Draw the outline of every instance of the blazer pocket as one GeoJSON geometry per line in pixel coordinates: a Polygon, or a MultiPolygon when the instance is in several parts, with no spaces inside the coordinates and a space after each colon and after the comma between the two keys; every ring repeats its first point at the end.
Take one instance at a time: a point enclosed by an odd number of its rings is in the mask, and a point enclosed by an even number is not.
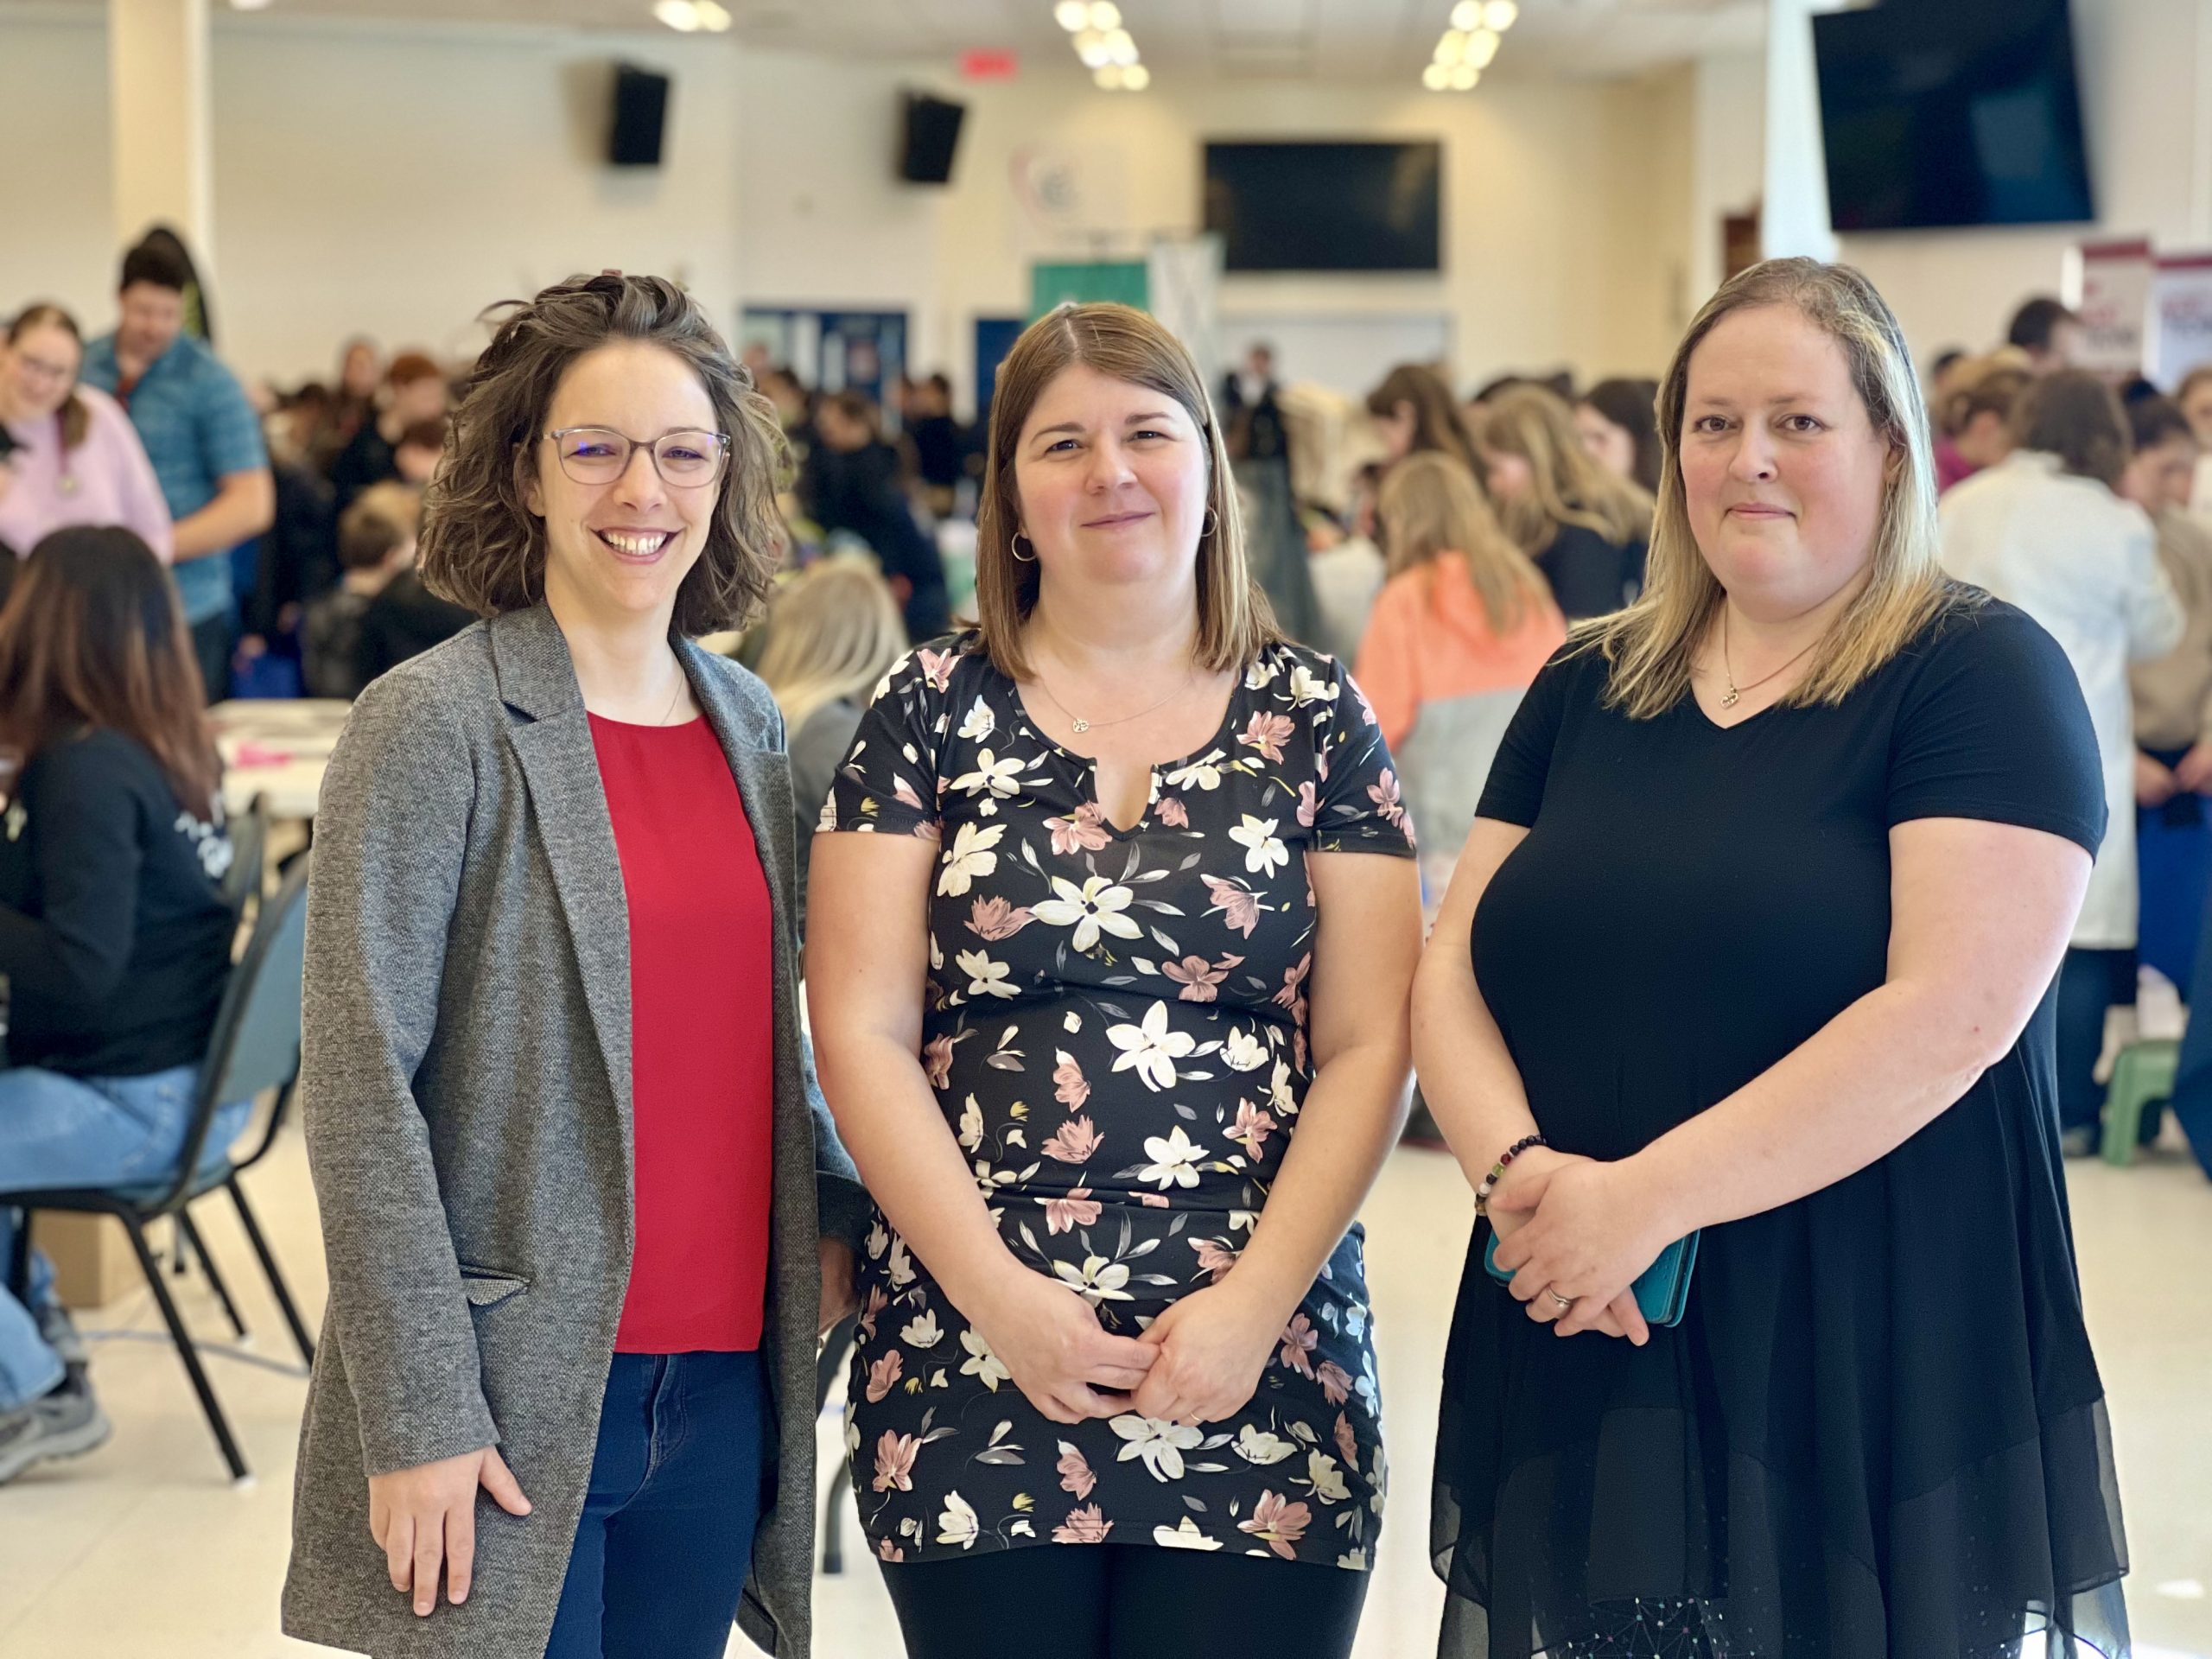
{"type": "Polygon", "coordinates": [[[461,1269],[465,1298],[472,1306],[481,1307],[496,1304],[527,1289],[530,1282],[522,1277],[474,1268],[463,1265],[461,1269]]]}

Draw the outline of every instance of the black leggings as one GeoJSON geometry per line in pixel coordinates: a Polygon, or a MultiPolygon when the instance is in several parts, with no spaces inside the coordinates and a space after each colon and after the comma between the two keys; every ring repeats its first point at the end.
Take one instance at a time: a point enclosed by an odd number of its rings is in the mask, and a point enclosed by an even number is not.
{"type": "Polygon", "coordinates": [[[1143,1546],[1039,1545],[954,1560],[883,1565],[882,1571],[905,1637],[908,1659],[1349,1659],[1369,1580],[1366,1572],[1243,1555],[1143,1546]]]}

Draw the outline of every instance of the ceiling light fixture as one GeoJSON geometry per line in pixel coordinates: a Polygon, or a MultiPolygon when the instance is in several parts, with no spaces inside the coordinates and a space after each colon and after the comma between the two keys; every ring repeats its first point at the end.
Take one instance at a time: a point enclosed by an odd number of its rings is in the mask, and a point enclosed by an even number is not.
{"type": "Polygon", "coordinates": [[[1103,91],[1143,91],[1150,83],[1149,71],[1141,63],[1139,46],[1123,24],[1121,9],[1113,0],[1059,0],[1053,11],[1054,20],[1071,35],[1071,44],[1084,67],[1090,71],[1094,85],[1103,91]]]}
{"type": "Polygon", "coordinates": [[[1489,0],[1483,9],[1483,23],[1491,30],[1500,33],[1509,30],[1517,20],[1521,10],[1515,0],[1489,0]]]}
{"type": "Polygon", "coordinates": [[[1122,86],[1125,90],[1141,92],[1149,86],[1149,71],[1145,66],[1139,62],[1128,66],[1123,71],[1122,86]]]}
{"type": "Polygon", "coordinates": [[[1054,10],[1055,22],[1066,32],[1072,34],[1089,27],[1090,8],[1083,0],[1059,0],[1054,10]]]}
{"type": "Polygon", "coordinates": [[[672,30],[685,33],[696,32],[702,27],[698,8],[694,0],[656,0],[652,11],[656,19],[672,30]]]}
{"type": "Polygon", "coordinates": [[[1090,27],[1098,30],[1109,32],[1122,28],[1122,17],[1119,7],[1111,0],[1093,0],[1088,8],[1088,20],[1090,27]]]}
{"type": "Polygon", "coordinates": [[[1433,51],[1432,60],[1421,72],[1422,86],[1432,92],[1471,91],[1478,85],[1482,72],[1492,63],[1502,46],[1501,33],[1518,18],[1518,8],[1514,0],[1459,0],[1450,12],[1450,26],[1443,31],[1433,51]]]}
{"type": "Polygon", "coordinates": [[[733,26],[734,20],[730,12],[716,0],[694,0],[694,8],[700,29],[711,33],[728,32],[733,26]]]}

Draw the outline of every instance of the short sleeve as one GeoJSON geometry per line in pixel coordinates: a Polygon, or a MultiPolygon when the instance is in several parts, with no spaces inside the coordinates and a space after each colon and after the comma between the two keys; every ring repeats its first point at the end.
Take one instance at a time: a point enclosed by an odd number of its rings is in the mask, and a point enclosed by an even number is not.
{"type": "Polygon", "coordinates": [[[1572,640],[1552,655],[1525,694],[1502,740],[1477,808],[1476,816],[1527,828],[1535,825],[1541,805],[1552,758],[1571,685],[1581,665],[1573,659],[1580,648],[1572,640]]]}
{"type": "Polygon", "coordinates": [[[218,363],[207,365],[200,394],[204,454],[210,476],[214,479],[267,467],[269,461],[259,421],[238,382],[218,363]]]}
{"type": "Polygon", "coordinates": [[[2011,606],[1993,601],[1947,620],[1900,704],[1892,741],[1886,809],[1889,825],[1931,817],[1957,817],[2010,823],[2059,835],[2095,855],[2107,828],[2107,811],[2095,734],[2078,680],[2060,646],[2038,624],[2011,606]]]}
{"type": "Polygon", "coordinates": [[[912,652],[893,666],[861,717],[851,746],[834,776],[817,830],[934,836],[940,832],[936,756],[945,727],[951,677],[961,658],[957,652],[923,648],[912,652]]]}
{"type": "Polygon", "coordinates": [[[1354,852],[1409,857],[1415,850],[1415,828],[1402,800],[1399,777],[1374,709],[1348,671],[1332,658],[1301,652],[1294,656],[1290,691],[1294,702],[1312,702],[1333,709],[1333,717],[1315,726],[1315,769],[1312,849],[1318,852],[1354,852]]]}

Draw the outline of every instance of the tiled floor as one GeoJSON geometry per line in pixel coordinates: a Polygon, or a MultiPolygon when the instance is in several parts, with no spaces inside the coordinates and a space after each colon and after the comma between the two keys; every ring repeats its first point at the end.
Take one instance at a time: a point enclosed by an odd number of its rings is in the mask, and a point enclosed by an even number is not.
{"type": "MultiPolygon", "coordinates": [[[[275,1605],[283,1566],[294,1440],[304,1385],[235,1224],[212,1205],[201,1228],[229,1275],[258,1338],[246,1356],[214,1359],[215,1378],[259,1480],[247,1491],[230,1487],[143,1291],[87,1321],[109,1334],[95,1349],[100,1389],[118,1429],[107,1448],[78,1463],[43,1467],[0,1492],[0,1659],[246,1659],[319,1651],[276,1634],[275,1605]]],[[[2212,1186],[2177,1154],[2128,1170],[2070,1165],[2075,1214],[2093,1332],[2109,1391],[2134,1564],[2130,1598],[2140,1659],[2212,1655],[2212,1186]]],[[[1470,1205],[1451,1162],[1439,1155],[1406,1150],[1395,1156],[1368,1208],[1371,1263],[1395,1467],[1400,1471],[1358,1651],[1360,1659],[1414,1659],[1432,1650],[1440,1593],[1425,1560],[1426,1478],[1438,1368],[1470,1205]]],[[[819,1582],[817,1652],[825,1659],[896,1659],[899,1649],[886,1600],[847,1510],[848,1572],[819,1582]]],[[[323,1288],[304,1160],[293,1140],[251,1178],[253,1192],[304,1301],[319,1309],[323,1288]]],[[[186,1281],[188,1318],[204,1333],[220,1330],[220,1314],[198,1281],[186,1281]]],[[[839,1431],[825,1419],[825,1447],[839,1431]]]]}

